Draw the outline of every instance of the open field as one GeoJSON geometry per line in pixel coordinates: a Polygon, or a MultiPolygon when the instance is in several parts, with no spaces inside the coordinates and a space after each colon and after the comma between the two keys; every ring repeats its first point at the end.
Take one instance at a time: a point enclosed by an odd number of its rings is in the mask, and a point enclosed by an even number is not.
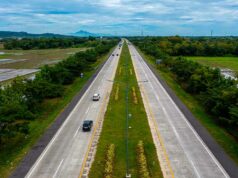
{"type": "Polygon", "coordinates": [[[230,69],[238,72],[238,57],[201,57],[203,56],[199,57],[191,57],[189,56],[185,58],[189,59],[199,62],[199,63],[213,67],[228,68],[230,69]]]}
{"type": "Polygon", "coordinates": [[[58,62],[63,59],[67,58],[68,56],[72,55],[77,52],[88,49],[86,48],[68,48],[64,49],[53,49],[33,50],[6,50],[0,49],[0,67],[1,68],[21,69],[22,68],[26,69],[27,68],[38,68],[43,65],[46,64],[53,64],[58,62]],[[5,60],[3,59],[10,59],[14,61],[2,62],[1,61],[1,60],[5,60]]]}
{"type": "Polygon", "coordinates": [[[142,100],[138,86],[129,52],[128,47],[124,45],[118,67],[112,92],[110,97],[110,101],[108,106],[104,120],[102,132],[98,143],[96,156],[89,174],[90,178],[104,178],[105,158],[107,149],[110,144],[115,144],[115,159],[113,163],[113,175],[112,177],[116,178],[121,177],[125,177],[126,173],[126,142],[125,138],[126,130],[126,94],[127,82],[129,83],[128,98],[129,98],[128,105],[128,112],[132,115],[128,122],[129,129],[128,138],[129,136],[128,147],[128,156],[129,173],[134,177],[139,177],[138,167],[136,157],[136,147],[140,139],[144,142],[145,153],[147,160],[148,167],[151,177],[159,178],[163,176],[162,175],[155,148],[152,138],[147,118],[142,100]]]}
{"type": "Polygon", "coordinates": [[[31,122],[29,126],[30,128],[30,134],[25,137],[23,135],[19,135],[18,137],[0,150],[0,178],[7,178],[16,167],[22,159],[42,135],[49,126],[54,122],[57,117],[64,109],[69,103],[72,99],[82,88],[87,81],[93,74],[98,66],[104,61],[108,58],[109,54],[111,54],[112,50],[109,53],[101,57],[93,66],[95,70],[88,72],[84,72],[84,78],[77,78],[74,83],[65,87],[64,97],[58,98],[45,100],[43,104],[42,102],[41,109],[43,112],[39,113],[38,118],[31,122]]]}
{"type": "MultiPolygon", "coordinates": [[[[193,114],[200,122],[210,133],[213,137],[222,147],[231,158],[237,163],[238,163],[238,144],[234,137],[231,136],[228,132],[228,131],[221,127],[216,124],[213,118],[206,113],[202,105],[197,101],[195,97],[188,93],[184,91],[176,81],[174,78],[173,74],[164,68],[157,68],[157,70],[160,75],[166,82],[169,86],[175,93],[180,99],[189,109],[193,114]]],[[[152,57],[144,54],[138,49],[138,50],[143,57],[151,64],[156,68],[156,66],[152,57]]]]}

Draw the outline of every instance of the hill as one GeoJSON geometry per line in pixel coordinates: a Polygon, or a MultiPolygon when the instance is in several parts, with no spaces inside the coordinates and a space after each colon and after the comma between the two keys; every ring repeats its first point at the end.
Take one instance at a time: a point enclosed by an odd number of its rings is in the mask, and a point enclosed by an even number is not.
{"type": "Polygon", "coordinates": [[[90,36],[95,37],[108,36],[112,36],[109,34],[95,33],[93,33],[86,31],[81,30],[75,33],[73,33],[70,35],[81,37],[89,37],[90,36]]]}
{"type": "Polygon", "coordinates": [[[0,38],[35,38],[46,37],[44,38],[58,37],[62,38],[63,37],[71,37],[69,36],[63,35],[51,33],[35,34],[33,34],[25,32],[20,32],[4,31],[0,31],[0,38]]]}

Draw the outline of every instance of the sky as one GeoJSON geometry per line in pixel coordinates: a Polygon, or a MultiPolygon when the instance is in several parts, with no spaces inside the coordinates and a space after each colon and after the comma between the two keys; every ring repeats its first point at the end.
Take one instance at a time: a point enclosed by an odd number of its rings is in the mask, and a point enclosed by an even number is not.
{"type": "Polygon", "coordinates": [[[115,35],[151,35],[166,36],[170,35],[193,36],[199,36],[210,35],[213,29],[213,36],[233,35],[238,37],[238,0],[1,0],[0,11],[0,31],[25,31],[31,33],[49,33],[68,34],[83,30],[95,33],[99,33],[115,35]]]}

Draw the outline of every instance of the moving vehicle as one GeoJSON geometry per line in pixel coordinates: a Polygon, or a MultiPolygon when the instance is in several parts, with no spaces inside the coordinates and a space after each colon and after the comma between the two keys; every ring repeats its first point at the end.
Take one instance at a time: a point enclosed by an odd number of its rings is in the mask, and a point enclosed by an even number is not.
{"type": "Polygon", "coordinates": [[[99,101],[100,97],[100,94],[94,94],[92,98],[93,101],[99,101]]]}
{"type": "Polygon", "coordinates": [[[114,56],[114,54],[111,55],[114,56]]]}
{"type": "Polygon", "coordinates": [[[82,129],[84,130],[82,131],[90,131],[93,125],[93,121],[91,120],[84,120],[82,129]]]}

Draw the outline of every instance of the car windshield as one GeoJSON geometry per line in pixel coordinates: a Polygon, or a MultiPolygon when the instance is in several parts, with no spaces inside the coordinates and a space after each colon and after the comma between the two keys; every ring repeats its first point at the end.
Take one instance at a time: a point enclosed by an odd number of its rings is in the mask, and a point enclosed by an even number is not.
{"type": "Polygon", "coordinates": [[[83,125],[86,126],[88,126],[90,123],[90,121],[84,121],[83,125]]]}

